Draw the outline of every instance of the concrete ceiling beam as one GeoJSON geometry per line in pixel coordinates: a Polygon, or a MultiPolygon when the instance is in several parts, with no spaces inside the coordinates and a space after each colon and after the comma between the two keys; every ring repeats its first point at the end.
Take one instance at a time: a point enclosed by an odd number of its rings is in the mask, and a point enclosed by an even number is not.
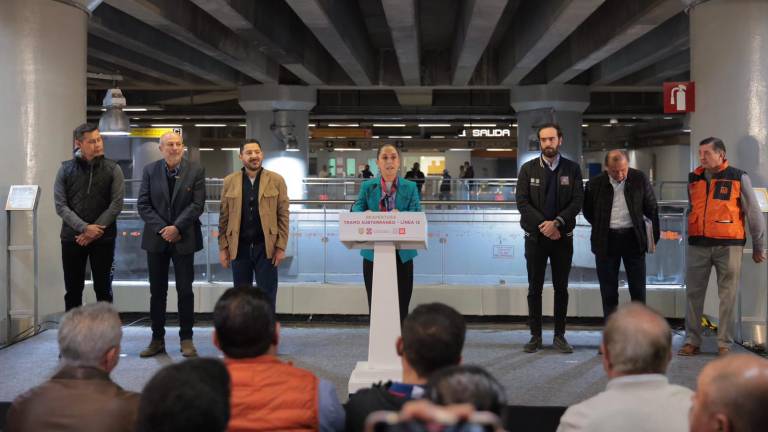
{"type": "Polygon", "coordinates": [[[686,13],[680,13],[593,67],[590,71],[590,85],[603,85],[612,83],[688,48],[690,40],[689,17],[686,13]]]}
{"type": "Polygon", "coordinates": [[[382,0],[382,5],[391,34],[404,84],[408,86],[421,86],[420,63],[420,50],[418,20],[416,5],[416,0],[382,0]]]}
{"type": "Polygon", "coordinates": [[[557,47],[541,66],[547,83],[566,83],[572,79],[644,35],[683,10],[684,4],[679,0],[637,0],[633,1],[609,0],[582,23],[566,40],[557,47]]]}
{"type": "Polygon", "coordinates": [[[466,85],[469,81],[494,32],[495,28],[509,0],[468,0],[461,3],[462,7],[459,13],[458,26],[452,52],[452,85],[466,85]]]}
{"type": "Polygon", "coordinates": [[[177,39],[255,80],[265,83],[277,83],[279,74],[279,65],[260,51],[252,44],[244,40],[218,21],[186,0],[105,0],[106,3],[141,21],[177,39]]]}
{"type": "Polygon", "coordinates": [[[106,4],[102,4],[99,8],[95,10],[89,21],[89,33],[156,60],[188,72],[214,84],[229,87],[235,87],[243,81],[243,77],[235,70],[226,65],[214,60],[184,43],[169,37],[164,33],[106,4]]]}
{"type": "Polygon", "coordinates": [[[286,2],[310,30],[356,85],[370,85],[378,82],[377,75],[375,51],[370,42],[362,15],[356,1],[348,0],[340,1],[318,0],[285,0],[286,2]]]}
{"type": "Polygon", "coordinates": [[[88,55],[101,60],[136,71],[153,78],[158,79],[179,86],[190,85],[189,81],[182,78],[185,74],[182,70],[175,68],[146,56],[132,51],[110,42],[97,37],[93,35],[89,35],[88,40],[88,55]]]}
{"type": "Polygon", "coordinates": [[[309,85],[322,85],[331,83],[334,78],[332,70],[341,68],[285,2],[279,1],[225,0],[190,0],[200,8],[226,26],[243,39],[254,44],[268,56],[280,64],[309,85]]]}
{"type": "Polygon", "coordinates": [[[523,2],[517,12],[499,48],[498,75],[501,84],[507,86],[516,85],[538,65],[601,5],[606,0],[555,0],[551,1],[529,1],[523,2]]]}
{"type": "Polygon", "coordinates": [[[682,75],[690,70],[690,50],[686,49],[678,52],[654,64],[626,77],[617,83],[640,86],[645,85],[659,85],[664,81],[682,75]]]}

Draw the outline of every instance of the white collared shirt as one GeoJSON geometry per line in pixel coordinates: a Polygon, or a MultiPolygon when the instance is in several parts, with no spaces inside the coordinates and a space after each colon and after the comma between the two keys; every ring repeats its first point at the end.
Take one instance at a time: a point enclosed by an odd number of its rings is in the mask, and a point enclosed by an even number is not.
{"type": "Polygon", "coordinates": [[[558,152],[555,157],[552,163],[551,163],[545,158],[543,154],[539,157],[542,162],[543,166],[544,166],[548,167],[551,171],[555,171],[557,168],[559,164],[560,159],[560,155],[558,152]]]}
{"type": "Polygon", "coordinates": [[[609,228],[614,229],[630,228],[633,227],[632,221],[626,201],[624,193],[626,183],[626,179],[620,182],[618,182],[609,176],[609,179],[614,191],[611,212],[609,228]]]}

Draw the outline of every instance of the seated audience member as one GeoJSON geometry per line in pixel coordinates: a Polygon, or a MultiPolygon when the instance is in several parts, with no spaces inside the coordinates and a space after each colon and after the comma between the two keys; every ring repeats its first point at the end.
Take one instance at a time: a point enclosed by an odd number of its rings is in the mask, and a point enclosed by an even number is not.
{"type": "Polygon", "coordinates": [[[469,404],[477,411],[485,411],[490,412],[502,418],[507,404],[505,389],[491,374],[481,367],[469,365],[462,365],[445,368],[434,373],[430,378],[427,384],[429,400],[439,405],[446,406],[469,404]]]}
{"type": "Polygon", "coordinates": [[[6,430],[12,432],[28,431],[33,432],[55,431],[106,432],[133,431],[140,395],[124,390],[110,379],[110,372],[118,365],[122,332],[120,316],[111,305],[104,301],[72,309],[63,316],[58,331],[58,341],[62,366],[48,381],[17,397],[8,412],[6,430]]]}
{"type": "Polygon", "coordinates": [[[447,366],[460,364],[466,329],[464,318],[455,309],[440,303],[418,305],[405,319],[402,328],[402,337],[398,338],[394,347],[401,358],[402,370],[402,382],[389,382],[361,390],[352,395],[345,406],[346,414],[346,432],[362,431],[369,414],[375,411],[398,411],[409,400],[422,397],[427,379],[433,372],[447,366]]]}
{"type": "Polygon", "coordinates": [[[718,359],[708,364],[701,372],[698,379],[697,389],[693,398],[693,406],[690,413],[691,432],[707,432],[711,431],[734,432],[755,432],[768,430],[768,360],[752,354],[731,354],[718,359]]]}
{"type": "Polygon", "coordinates": [[[648,307],[637,302],[621,307],[607,319],[601,347],[604,354],[602,360],[604,369],[609,379],[606,390],[591,398],[568,408],[560,419],[559,432],[582,431],[688,431],[688,412],[690,408],[692,391],[684,387],[671,384],[665,374],[671,358],[671,330],[665,319],[648,307]]]}
{"type": "Polygon", "coordinates": [[[191,431],[224,432],[229,422],[230,380],[227,370],[221,360],[198,358],[167,366],[154,375],[143,389],[138,413],[137,432],[186,432],[191,431]]]}
{"type": "Polygon", "coordinates": [[[214,344],[225,354],[225,363],[231,378],[230,418],[228,432],[245,431],[308,430],[344,430],[344,411],[339,401],[333,384],[316,376],[311,372],[281,361],[275,356],[280,339],[280,325],[276,322],[269,303],[261,290],[247,287],[228,289],[216,303],[213,314],[214,331],[214,344]]]}

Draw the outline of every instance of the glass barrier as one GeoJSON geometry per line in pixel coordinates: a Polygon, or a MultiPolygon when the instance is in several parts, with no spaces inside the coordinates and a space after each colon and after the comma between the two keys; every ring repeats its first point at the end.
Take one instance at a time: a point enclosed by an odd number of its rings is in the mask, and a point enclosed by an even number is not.
{"type": "MultiPolygon", "coordinates": [[[[473,202],[464,201],[452,203],[452,208],[440,201],[426,201],[424,205],[429,225],[428,250],[420,251],[414,262],[415,284],[439,284],[498,285],[527,283],[524,254],[524,236],[519,224],[520,216],[512,203],[473,202]]],[[[338,239],[338,214],[350,208],[352,201],[321,202],[317,201],[302,201],[291,206],[290,236],[286,258],[279,267],[280,282],[362,283],[362,258],[357,250],[347,250],[338,239]]],[[[667,203],[660,204],[661,237],[655,254],[646,255],[648,285],[683,286],[686,228],[685,213],[686,203],[675,202],[667,203]]],[[[115,276],[115,281],[147,281],[146,253],[140,248],[143,225],[136,210],[135,200],[127,199],[124,210],[119,218],[115,276]]],[[[231,270],[222,268],[218,261],[218,231],[219,201],[208,201],[201,220],[205,248],[195,254],[195,281],[232,282],[231,270]]],[[[579,215],[574,236],[574,255],[570,283],[598,285],[595,267],[595,258],[590,249],[590,225],[579,215]]],[[[623,271],[619,279],[627,280],[623,271]]]]}
{"type": "MultiPolygon", "coordinates": [[[[453,201],[457,200],[513,202],[515,197],[517,178],[509,178],[448,179],[444,180],[438,176],[427,176],[422,187],[422,200],[453,201]]],[[[302,180],[305,199],[326,201],[341,200],[353,200],[357,198],[360,186],[366,179],[351,177],[345,178],[306,178],[302,180]]],[[[687,182],[681,181],[663,181],[653,184],[657,200],[687,200],[687,182]]],[[[206,181],[206,200],[219,201],[224,179],[209,178],[206,181]]],[[[138,196],[141,179],[127,179],[125,186],[125,197],[130,199],[138,196]]]]}

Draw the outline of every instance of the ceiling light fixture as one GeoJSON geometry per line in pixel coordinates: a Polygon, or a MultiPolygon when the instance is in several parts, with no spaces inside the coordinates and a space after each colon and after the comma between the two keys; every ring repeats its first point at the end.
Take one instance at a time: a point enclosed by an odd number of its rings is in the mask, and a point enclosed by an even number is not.
{"type": "Polygon", "coordinates": [[[419,127],[424,127],[422,128],[431,127],[451,127],[451,124],[445,123],[421,123],[416,125],[419,127]]]}
{"type": "Polygon", "coordinates": [[[130,122],[128,117],[122,110],[126,105],[126,100],[119,88],[112,88],[107,91],[103,101],[103,105],[106,110],[100,117],[98,129],[101,135],[110,136],[125,136],[130,135],[130,122]]]}
{"type": "Polygon", "coordinates": [[[407,125],[403,123],[373,123],[372,126],[375,127],[404,127],[407,125]]]}
{"type": "Polygon", "coordinates": [[[359,127],[359,123],[330,123],[329,122],[328,127],[359,127]]]}

